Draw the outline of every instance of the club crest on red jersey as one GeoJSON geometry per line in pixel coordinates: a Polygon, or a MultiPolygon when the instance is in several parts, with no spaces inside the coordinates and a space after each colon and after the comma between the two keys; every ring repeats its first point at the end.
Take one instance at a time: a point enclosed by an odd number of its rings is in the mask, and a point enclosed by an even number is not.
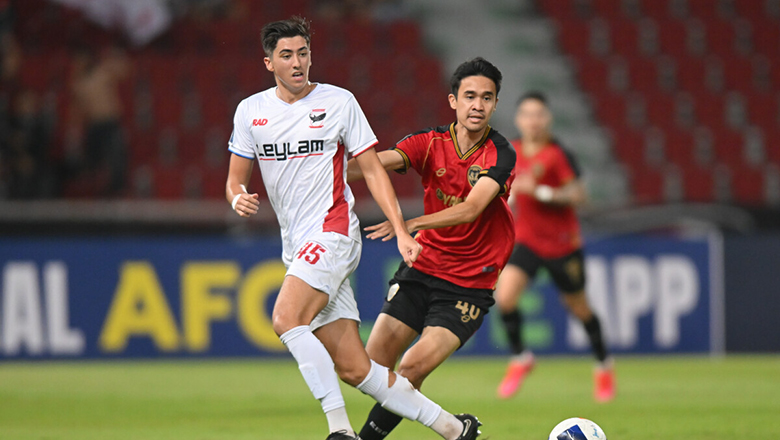
{"type": "Polygon", "coordinates": [[[469,184],[473,187],[476,183],[479,178],[482,168],[478,165],[474,165],[470,166],[467,173],[467,177],[469,184]]]}
{"type": "Polygon", "coordinates": [[[327,114],[325,109],[312,109],[309,116],[311,123],[308,128],[322,128],[324,125],[324,120],[327,114]]]}
{"type": "Polygon", "coordinates": [[[544,164],[536,162],[532,166],[532,173],[535,178],[539,179],[544,176],[545,170],[544,164]]]}

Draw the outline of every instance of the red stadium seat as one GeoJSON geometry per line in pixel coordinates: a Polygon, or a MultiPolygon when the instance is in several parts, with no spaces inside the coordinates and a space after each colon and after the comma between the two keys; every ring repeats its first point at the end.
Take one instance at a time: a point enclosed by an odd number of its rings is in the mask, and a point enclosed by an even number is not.
{"type": "Polygon", "coordinates": [[[717,19],[712,19],[705,23],[707,44],[707,49],[708,53],[717,55],[725,59],[732,57],[737,53],[736,45],[735,28],[734,22],[717,19]]]}
{"type": "Polygon", "coordinates": [[[720,125],[713,130],[714,140],[714,150],[716,159],[719,163],[728,164],[735,166],[744,166],[745,162],[743,152],[743,137],[741,133],[730,130],[720,125]]]}
{"type": "Polygon", "coordinates": [[[711,202],[715,200],[714,182],[712,170],[707,168],[694,167],[690,167],[682,170],[683,176],[685,196],[685,200],[700,202],[711,202]]]}
{"type": "Polygon", "coordinates": [[[719,17],[717,2],[712,0],[687,0],[688,12],[690,16],[705,20],[713,20],[719,17]]]}
{"type": "Polygon", "coordinates": [[[694,148],[694,142],[693,137],[690,132],[677,129],[669,129],[664,132],[664,144],[666,159],[676,164],[682,169],[695,165],[694,148]]]}
{"type": "Polygon", "coordinates": [[[753,169],[745,167],[731,167],[731,187],[734,200],[740,204],[757,206],[765,203],[764,190],[764,173],[763,169],[753,169]]]}
{"type": "Polygon", "coordinates": [[[592,93],[601,93],[608,91],[607,82],[609,68],[607,62],[601,58],[587,55],[577,58],[577,72],[580,85],[586,90],[592,93]]]}
{"type": "Polygon", "coordinates": [[[780,53],[780,28],[775,20],[772,20],[767,17],[761,17],[752,22],[753,34],[752,40],[755,52],[761,53],[769,57],[775,61],[780,53]]]}
{"type": "Polygon", "coordinates": [[[658,59],[654,58],[637,57],[630,60],[630,85],[632,90],[637,90],[647,94],[652,94],[658,92],[660,85],[659,64],[658,59]]]}
{"type": "Polygon", "coordinates": [[[614,19],[610,21],[609,25],[611,52],[614,54],[620,54],[630,59],[637,56],[640,51],[640,47],[638,39],[638,35],[637,22],[633,20],[626,18],[621,14],[617,14],[614,19]]]}
{"type": "Polygon", "coordinates": [[[645,167],[644,148],[645,142],[644,135],[641,131],[626,129],[614,129],[612,132],[612,148],[619,160],[629,166],[633,170],[645,167]]]}
{"type": "Polygon", "coordinates": [[[665,21],[671,17],[668,0],[641,0],[641,9],[643,16],[652,18],[658,21],[665,21]]]}
{"type": "Polygon", "coordinates": [[[633,169],[631,172],[631,184],[635,197],[635,201],[640,204],[645,204],[660,203],[664,201],[664,183],[663,172],[647,168],[641,169],[633,169]]]}
{"type": "Polygon", "coordinates": [[[570,18],[566,19],[557,19],[557,34],[558,40],[564,50],[579,59],[581,59],[586,56],[591,55],[590,46],[590,25],[588,21],[575,18],[570,18]]]}
{"type": "Polygon", "coordinates": [[[681,20],[671,19],[659,23],[659,41],[661,53],[662,52],[679,60],[691,56],[686,43],[687,35],[687,22],[681,20]]]}
{"type": "Polygon", "coordinates": [[[416,22],[410,21],[398,21],[392,23],[389,28],[390,39],[392,46],[393,53],[414,53],[419,51],[422,47],[422,40],[420,27],[416,22]]]}
{"type": "Polygon", "coordinates": [[[578,15],[573,4],[572,0],[540,0],[537,2],[539,6],[544,12],[550,16],[558,19],[574,17],[578,15]]]}

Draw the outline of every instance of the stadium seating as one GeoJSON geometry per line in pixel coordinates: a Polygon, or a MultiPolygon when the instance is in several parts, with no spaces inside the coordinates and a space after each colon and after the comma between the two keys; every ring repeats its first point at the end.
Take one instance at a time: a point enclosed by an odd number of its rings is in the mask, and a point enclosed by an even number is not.
{"type": "Polygon", "coordinates": [[[765,189],[775,178],[780,152],[777,140],[780,133],[780,16],[777,2],[751,0],[537,0],[538,9],[558,23],[560,48],[574,60],[581,89],[591,95],[596,119],[612,133],[613,150],[629,171],[636,202],[655,203],[675,199],[674,186],[679,182],[683,201],[728,202],[755,206],[768,203],[773,192],[765,189]]]}
{"type": "MultiPolygon", "coordinates": [[[[275,84],[262,61],[263,54],[256,23],[285,18],[294,13],[314,18],[312,80],[342,86],[354,92],[380,140],[380,149],[387,148],[404,135],[428,125],[447,124],[452,117],[446,98],[447,92],[439,61],[424,49],[418,24],[412,20],[376,23],[353,19],[335,22],[318,21],[314,2],[310,0],[286,0],[282,2],[237,1],[245,14],[209,20],[184,17],[148,46],[131,50],[133,69],[120,91],[125,107],[124,125],[129,143],[129,181],[126,197],[174,199],[181,198],[223,198],[227,165],[226,143],[231,131],[234,110],[241,99],[275,84]]],[[[119,34],[107,31],[92,24],[77,12],[46,0],[26,0],[18,3],[15,31],[24,51],[22,87],[57,96],[57,134],[68,122],[68,112],[71,107],[68,80],[71,47],[85,45],[100,50],[120,40],[119,34]]],[[[412,179],[394,179],[399,196],[419,196],[419,184],[412,179]]],[[[88,183],[67,183],[66,197],[92,197],[88,183]]],[[[64,135],[59,134],[55,151],[63,151],[64,135]]],[[[368,194],[363,185],[355,185],[355,192],[362,197],[368,194]]]]}

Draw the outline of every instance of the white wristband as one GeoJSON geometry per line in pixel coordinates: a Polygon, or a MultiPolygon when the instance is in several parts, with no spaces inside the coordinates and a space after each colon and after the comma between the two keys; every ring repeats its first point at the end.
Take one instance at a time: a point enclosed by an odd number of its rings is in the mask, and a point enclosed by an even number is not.
{"type": "Polygon", "coordinates": [[[538,185],[534,191],[534,197],[538,200],[545,203],[551,202],[553,198],[554,194],[554,189],[547,185],[538,185]]]}
{"type": "MultiPolygon", "coordinates": [[[[235,195],[231,203],[232,208],[235,212],[236,208],[236,205],[240,197],[241,193],[240,193],[236,195],[235,195]]],[[[243,191],[244,193],[248,193],[248,192],[244,184],[241,184],[240,187],[243,191]]]]}

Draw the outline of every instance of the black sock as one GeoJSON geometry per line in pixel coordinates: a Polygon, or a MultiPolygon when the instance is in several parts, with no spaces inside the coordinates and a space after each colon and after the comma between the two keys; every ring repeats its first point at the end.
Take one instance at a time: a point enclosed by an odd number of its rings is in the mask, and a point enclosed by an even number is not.
{"type": "Polygon", "coordinates": [[[511,312],[500,315],[504,324],[507,334],[511,349],[513,354],[520,354],[524,349],[521,334],[521,330],[523,318],[518,308],[511,312]]]}
{"type": "Polygon", "coordinates": [[[593,352],[599,362],[603,362],[607,357],[607,351],[604,343],[599,320],[596,315],[592,315],[591,319],[583,324],[589,338],[593,352]]]}
{"type": "Polygon", "coordinates": [[[363,440],[382,440],[402,421],[403,417],[397,415],[385,409],[377,402],[370,412],[366,421],[358,436],[363,440]]]}

